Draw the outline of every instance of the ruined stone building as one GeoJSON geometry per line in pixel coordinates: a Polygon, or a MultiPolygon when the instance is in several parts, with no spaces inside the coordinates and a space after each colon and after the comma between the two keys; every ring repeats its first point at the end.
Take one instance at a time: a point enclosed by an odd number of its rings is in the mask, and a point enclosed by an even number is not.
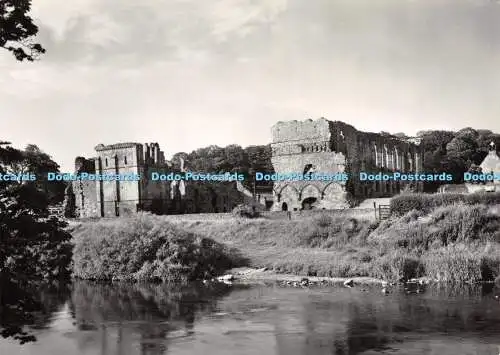
{"type": "MultiPolygon", "coordinates": [[[[491,141],[490,145],[490,149],[488,154],[480,165],[482,173],[487,174],[500,174],[500,158],[497,152],[495,143],[491,141]]],[[[497,179],[492,180],[486,185],[490,185],[495,191],[500,191],[500,181],[497,179]]]]}
{"type": "MultiPolygon", "coordinates": [[[[482,174],[492,174],[490,175],[500,174],[500,158],[497,152],[495,143],[491,141],[489,151],[487,155],[484,159],[479,166],[482,174]]],[[[466,192],[470,193],[483,191],[488,192],[496,192],[500,191],[500,181],[497,177],[489,181],[478,183],[468,183],[464,184],[466,187],[466,192]]]]}
{"type": "Polygon", "coordinates": [[[77,180],[70,183],[66,191],[65,210],[66,216],[79,218],[88,217],[111,217],[127,215],[140,211],[148,211],[159,214],[196,213],[229,212],[237,205],[248,201],[248,197],[241,185],[234,182],[191,182],[181,183],[165,181],[154,181],[150,179],[153,172],[164,174],[181,172],[179,168],[175,168],[172,163],[166,160],[164,154],[157,143],[146,144],[132,143],[120,143],[109,145],[99,145],[95,147],[96,157],[88,159],[81,157],[75,159],[75,174],[86,172],[93,174],[133,174],[140,175],[141,180],[121,181],[105,181],[77,180]]]}
{"type": "MultiPolygon", "coordinates": [[[[366,198],[388,197],[398,193],[409,183],[397,181],[360,181],[359,172],[375,173],[382,172],[422,172],[422,153],[420,147],[414,142],[393,136],[362,132],[347,124],[339,121],[332,122],[322,118],[317,120],[279,122],[272,127],[272,163],[276,173],[283,174],[305,173],[310,170],[325,174],[346,173],[349,177],[347,181],[275,181],[273,190],[274,198],[273,210],[298,210],[312,208],[328,209],[347,208],[366,198]]],[[[411,187],[418,191],[422,190],[422,183],[416,183],[411,187]]]]}

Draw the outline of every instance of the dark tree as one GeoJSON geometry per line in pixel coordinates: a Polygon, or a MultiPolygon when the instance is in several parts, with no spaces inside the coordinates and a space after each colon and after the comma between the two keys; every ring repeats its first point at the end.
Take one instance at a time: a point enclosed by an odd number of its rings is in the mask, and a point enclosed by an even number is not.
{"type": "MultiPolygon", "coordinates": [[[[29,144],[24,150],[20,150],[7,146],[4,148],[0,146],[0,173],[24,174],[29,173],[35,174],[37,178],[33,183],[39,189],[44,191],[47,195],[49,204],[54,204],[61,203],[64,199],[64,192],[67,185],[62,181],[47,181],[47,173],[52,172],[59,172],[59,166],[56,162],[52,160],[51,156],[44,152],[37,146],[33,144],[29,144]]],[[[4,145],[8,145],[7,141],[4,145]]]]}
{"type": "MultiPolygon", "coordinates": [[[[253,188],[255,172],[273,173],[274,171],[271,161],[271,150],[270,145],[251,146],[244,148],[238,145],[231,145],[223,147],[213,145],[207,147],[198,149],[190,153],[179,153],[175,154],[172,160],[175,167],[178,168],[181,156],[186,162],[186,166],[187,170],[195,172],[216,173],[236,172],[244,175],[245,179],[242,183],[248,188],[253,188]]],[[[272,182],[259,182],[259,185],[266,186],[272,185],[272,182]]]]}
{"type": "Polygon", "coordinates": [[[17,60],[22,61],[24,60],[33,61],[39,57],[39,55],[45,53],[45,49],[38,43],[34,43],[34,38],[38,32],[38,27],[33,23],[33,19],[28,14],[31,9],[31,0],[0,0],[0,47],[4,48],[13,53],[17,60]]]}
{"type": "MultiPolygon", "coordinates": [[[[38,183],[20,183],[16,181],[1,181],[0,188],[0,336],[17,338],[21,343],[36,340],[24,327],[34,324],[36,313],[43,311],[43,306],[36,291],[43,285],[56,280],[67,280],[71,272],[70,266],[72,251],[71,236],[65,229],[66,223],[55,217],[48,218],[48,195],[38,183]]],[[[9,147],[0,147],[0,173],[11,172],[17,170],[36,173],[57,168],[57,164],[35,146],[31,145],[24,151],[9,147]]]]}
{"type": "Polygon", "coordinates": [[[70,266],[72,253],[71,236],[65,229],[66,223],[54,217],[48,219],[46,195],[41,191],[36,189],[34,185],[24,185],[14,184],[4,189],[0,189],[0,263],[1,267],[0,272],[0,337],[12,337],[22,343],[36,339],[23,327],[33,324],[35,314],[43,309],[35,290],[54,280],[68,280],[71,272],[70,266]]]}

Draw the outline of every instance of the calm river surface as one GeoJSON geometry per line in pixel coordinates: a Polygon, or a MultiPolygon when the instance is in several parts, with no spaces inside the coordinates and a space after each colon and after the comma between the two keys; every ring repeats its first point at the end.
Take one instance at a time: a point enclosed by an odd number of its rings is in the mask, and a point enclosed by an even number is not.
{"type": "Polygon", "coordinates": [[[430,288],[416,292],[399,288],[387,295],[382,294],[379,288],[284,288],[277,286],[230,286],[222,284],[175,289],[156,285],[98,285],[86,283],[76,283],[69,288],[43,292],[40,297],[44,306],[31,322],[36,341],[22,345],[11,339],[0,339],[0,354],[66,355],[71,354],[93,355],[164,354],[211,354],[224,355],[257,354],[261,355],[328,354],[423,354],[455,355],[464,354],[498,355],[500,351],[500,302],[494,297],[497,292],[490,287],[460,289],[446,288],[430,288]]]}

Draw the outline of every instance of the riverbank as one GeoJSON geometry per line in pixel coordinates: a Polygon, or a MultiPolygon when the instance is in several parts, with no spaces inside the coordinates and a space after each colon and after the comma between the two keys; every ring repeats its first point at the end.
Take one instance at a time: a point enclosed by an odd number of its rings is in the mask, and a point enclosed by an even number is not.
{"type": "Polygon", "coordinates": [[[204,278],[222,274],[234,267],[267,268],[267,272],[258,277],[277,280],[278,275],[294,275],[298,278],[327,278],[332,282],[343,282],[347,277],[378,283],[423,278],[445,282],[469,282],[492,281],[500,275],[500,215],[496,206],[455,204],[451,206],[438,207],[428,213],[412,211],[402,216],[394,216],[380,223],[365,219],[342,216],[321,215],[291,220],[248,219],[240,218],[195,221],[178,216],[162,216],[140,215],[128,218],[84,222],[73,228],[76,244],[75,250],[76,274],[83,278],[92,278],[101,275],[111,278],[118,272],[120,278],[126,278],[127,273],[133,273],[136,280],[156,274],[164,276],[174,270],[186,270],[196,264],[199,277],[201,268],[208,268],[204,278]],[[150,251],[134,255],[152,241],[137,243],[137,239],[144,234],[173,246],[166,249],[166,254],[159,258],[150,251]],[[200,254],[204,243],[214,246],[215,254],[200,254]],[[194,242],[195,247],[179,247],[179,241],[186,238],[194,242]],[[124,250],[124,246],[135,257],[130,258],[124,250]],[[116,244],[110,250],[109,243],[116,244]]]}
{"type": "Polygon", "coordinates": [[[428,213],[413,211],[401,216],[394,216],[380,223],[357,218],[322,216],[284,221],[260,219],[238,219],[219,221],[184,221],[181,216],[170,221],[193,233],[198,233],[240,250],[254,268],[266,268],[278,274],[289,274],[310,277],[346,278],[365,277],[392,282],[423,277],[444,282],[466,282],[493,281],[500,273],[500,216],[497,206],[455,204],[436,208],[428,213]]]}
{"type": "MultiPolygon", "coordinates": [[[[263,284],[276,283],[289,286],[300,287],[320,285],[328,286],[341,285],[348,287],[363,285],[376,285],[385,287],[389,285],[388,281],[369,277],[356,277],[352,278],[330,277],[305,277],[300,275],[286,274],[280,274],[266,268],[257,269],[245,267],[230,270],[225,274],[213,280],[214,281],[229,283],[256,284],[263,283],[263,284]]],[[[421,279],[423,280],[412,280],[415,282],[426,283],[430,283],[430,280],[421,279]]]]}

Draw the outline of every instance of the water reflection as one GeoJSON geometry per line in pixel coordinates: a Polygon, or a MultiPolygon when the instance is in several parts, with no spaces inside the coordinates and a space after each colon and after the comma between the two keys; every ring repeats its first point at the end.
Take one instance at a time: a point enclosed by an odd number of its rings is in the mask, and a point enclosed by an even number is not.
{"type": "Polygon", "coordinates": [[[378,288],[362,290],[358,288],[293,289],[263,286],[238,288],[220,284],[175,288],[159,285],[104,285],[85,283],[75,283],[71,290],[47,289],[40,296],[45,311],[37,313],[32,323],[39,341],[21,346],[14,342],[0,341],[0,353],[55,355],[61,354],[112,355],[147,354],[277,354],[281,355],[308,354],[441,354],[498,354],[500,342],[500,303],[493,297],[496,290],[490,286],[452,287],[448,286],[414,289],[401,287],[384,296],[378,288]]]}
{"type": "Polygon", "coordinates": [[[146,285],[134,284],[103,285],[84,283],[76,283],[68,306],[75,320],[76,331],[65,335],[77,338],[78,347],[81,351],[100,342],[100,354],[114,353],[123,354],[138,341],[140,349],[140,354],[165,354],[171,337],[192,335],[196,317],[207,313],[214,312],[217,299],[229,293],[232,288],[223,284],[213,284],[208,287],[200,287],[195,285],[180,287],[175,287],[164,285],[146,285]],[[89,333],[82,337],[85,332],[89,333]]]}
{"type": "Polygon", "coordinates": [[[71,291],[67,284],[54,283],[52,284],[31,284],[22,288],[17,284],[5,280],[1,283],[0,290],[0,328],[2,337],[10,337],[22,343],[35,341],[37,339],[29,329],[34,330],[47,328],[52,318],[53,313],[65,302],[69,296],[71,291]]]}

